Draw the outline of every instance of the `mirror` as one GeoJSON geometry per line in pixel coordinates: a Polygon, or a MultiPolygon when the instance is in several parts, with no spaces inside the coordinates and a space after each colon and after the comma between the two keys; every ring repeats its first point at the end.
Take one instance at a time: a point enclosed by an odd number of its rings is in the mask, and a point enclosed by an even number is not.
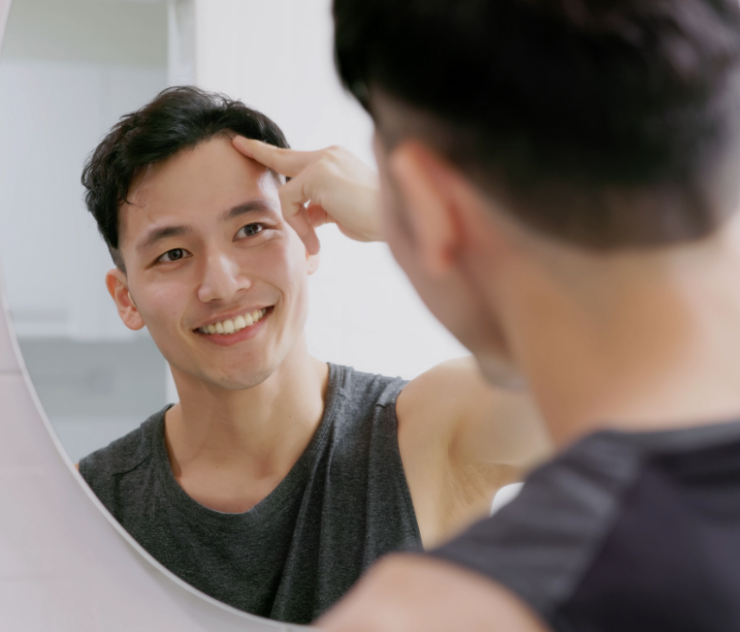
{"type": "MultiPolygon", "coordinates": [[[[369,120],[340,90],[331,65],[329,2],[214,3],[114,0],[15,0],[0,61],[0,194],[0,243],[8,298],[19,343],[34,386],[62,444],[74,462],[135,429],[152,414],[178,399],[167,366],[146,330],[131,331],[122,324],[103,282],[113,264],[83,203],[80,175],[85,158],[119,117],[144,105],[168,84],[192,82],[242,99],[280,123],[293,147],[305,150],[340,142],[371,163],[369,120]],[[292,46],[264,55],[277,33],[292,46]]],[[[441,361],[465,353],[426,312],[382,245],[356,245],[329,227],[323,231],[321,268],[310,280],[311,304],[306,331],[312,356],[367,372],[411,378],[441,361]],[[393,309],[378,309],[378,297],[393,309]]],[[[206,572],[201,566],[185,579],[198,586],[197,575],[206,572]]]]}
{"type": "Polygon", "coordinates": [[[100,282],[110,259],[91,219],[83,211],[80,166],[100,138],[122,113],[135,109],[167,85],[167,5],[163,3],[21,0],[13,3],[0,65],[0,89],[6,97],[0,103],[0,133],[3,147],[0,180],[0,242],[14,327],[36,390],[60,438],[74,461],[130,430],[167,399],[165,364],[147,334],[136,335],[122,326],[100,282]]]}

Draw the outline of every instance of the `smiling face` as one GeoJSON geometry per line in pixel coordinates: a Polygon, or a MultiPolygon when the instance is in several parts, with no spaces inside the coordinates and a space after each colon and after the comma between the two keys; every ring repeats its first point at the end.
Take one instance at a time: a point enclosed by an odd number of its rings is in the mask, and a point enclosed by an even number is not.
{"type": "Polygon", "coordinates": [[[238,153],[227,137],[216,137],[147,170],[135,181],[120,212],[120,251],[127,271],[111,270],[106,281],[124,322],[131,330],[147,326],[158,348],[170,364],[177,379],[178,373],[227,390],[253,387],[268,378],[302,339],[307,312],[307,276],[316,269],[318,259],[308,256],[298,236],[282,218],[277,191],[279,185],[274,174],[238,153]]]}

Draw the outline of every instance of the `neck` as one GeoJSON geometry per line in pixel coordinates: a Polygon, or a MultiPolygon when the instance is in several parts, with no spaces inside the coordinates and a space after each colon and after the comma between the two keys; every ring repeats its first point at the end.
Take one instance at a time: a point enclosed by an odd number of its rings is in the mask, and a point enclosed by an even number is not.
{"type": "Polygon", "coordinates": [[[189,468],[212,467],[245,470],[250,476],[261,477],[286,474],[309,443],[322,418],[328,378],[328,366],[309,356],[302,338],[273,373],[259,385],[241,390],[223,389],[172,368],[180,400],[165,416],[166,436],[174,473],[189,468]]]}
{"type": "Polygon", "coordinates": [[[502,318],[512,359],[527,378],[556,443],[561,446],[586,433],[605,428],[639,431],[686,427],[740,419],[740,371],[737,366],[740,349],[740,235],[736,222],[718,235],[692,245],[639,253],[602,256],[580,254],[541,261],[537,270],[523,265],[521,274],[507,290],[512,300],[502,318]]]}

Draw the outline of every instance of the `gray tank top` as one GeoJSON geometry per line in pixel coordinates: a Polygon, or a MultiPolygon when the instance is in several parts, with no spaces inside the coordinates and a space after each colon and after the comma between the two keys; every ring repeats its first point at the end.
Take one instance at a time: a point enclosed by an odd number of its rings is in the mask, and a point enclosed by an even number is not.
{"type": "Polygon", "coordinates": [[[308,623],[324,612],[354,584],[364,570],[386,552],[421,549],[421,538],[399,452],[395,400],[405,384],[401,379],[356,372],[351,368],[331,364],[324,417],[304,453],[274,491],[246,513],[231,514],[210,510],[189,497],[175,480],[170,467],[164,439],[164,415],[168,407],[150,417],[139,428],[80,461],[80,473],[115,518],[153,556],[182,579],[210,596],[244,611],[287,622],[308,623]]]}

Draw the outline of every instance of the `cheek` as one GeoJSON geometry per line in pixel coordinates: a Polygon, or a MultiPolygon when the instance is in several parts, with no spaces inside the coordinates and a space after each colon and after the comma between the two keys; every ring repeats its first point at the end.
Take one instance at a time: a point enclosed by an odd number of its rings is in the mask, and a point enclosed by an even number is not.
{"type": "Polygon", "coordinates": [[[286,231],[285,238],[274,240],[264,246],[259,257],[253,260],[252,269],[257,277],[278,289],[281,293],[290,295],[294,294],[307,284],[308,270],[305,249],[301,240],[295,233],[286,231]]]}
{"type": "Polygon", "coordinates": [[[131,293],[138,310],[150,331],[180,318],[183,313],[183,309],[187,302],[187,292],[179,283],[173,283],[171,279],[165,282],[151,282],[139,284],[131,283],[131,293]]]}
{"type": "Polygon", "coordinates": [[[384,215],[384,231],[386,241],[395,259],[408,277],[413,281],[417,277],[414,256],[414,244],[411,238],[407,227],[394,209],[385,208],[383,213],[384,215]]]}
{"type": "Polygon", "coordinates": [[[413,234],[404,209],[392,183],[383,180],[381,188],[381,212],[384,237],[394,256],[405,270],[413,249],[413,234]]]}
{"type": "Polygon", "coordinates": [[[308,312],[309,261],[308,261],[304,244],[294,232],[285,256],[286,291],[290,293],[290,298],[293,305],[293,317],[296,327],[302,328],[305,324],[308,312]]]}

